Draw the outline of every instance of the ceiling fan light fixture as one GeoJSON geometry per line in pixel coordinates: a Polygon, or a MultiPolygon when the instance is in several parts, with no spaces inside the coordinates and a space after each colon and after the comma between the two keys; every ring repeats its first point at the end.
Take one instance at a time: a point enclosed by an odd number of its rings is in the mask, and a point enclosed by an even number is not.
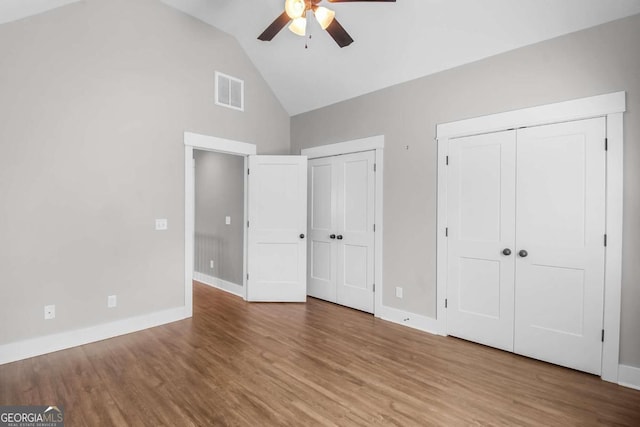
{"type": "Polygon", "coordinates": [[[323,7],[317,7],[314,11],[315,16],[322,29],[325,30],[333,21],[335,17],[335,12],[327,8],[323,7]]]}
{"type": "Polygon", "coordinates": [[[306,9],[306,5],[305,0],[285,0],[285,10],[287,14],[290,18],[294,20],[303,16],[306,9]]]}
{"type": "Polygon", "coordinates": [[[306,32],[306,18],[304,17],[301,17],[294,19],[290,25],[288,27],[291,32],[300,36],[305,36],[306,32]]]}

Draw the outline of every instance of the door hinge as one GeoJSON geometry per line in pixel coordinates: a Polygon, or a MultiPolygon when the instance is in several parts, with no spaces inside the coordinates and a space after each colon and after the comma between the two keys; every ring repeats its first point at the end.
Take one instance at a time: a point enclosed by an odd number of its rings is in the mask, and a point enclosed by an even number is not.
{"type": "Polygon", "coordinates": [[[247,175],[250,175],[250,170],[248,167],[247,171],[247,175]]]}
{"type": "Polygon", "coordinates": [[[605,331],[606,330],[602,329],[601,334],[601,341],[604,342],[605,331]]]}
{"type": "Polygon", "coordinates": [[[445,299],[445,309],[448,308],[448,299],[445,299]]]}
{"type": "Polygon", "coordinates": [[[605,234],[604,237],[604,247],[607,247],[607,234],[605,234]]]}
{"type": "Polygon", "coordinates": [[[605,151],[608,151],[608,138],[605,138],[605,151]]]}
{"type": "Polygon", "coordinates": [[[250,224],[249,220],[248,222],[247,220],[247,228],[249,228],[250,224]]]}
{"type": "Polygon", "coordinates": [[[373,232],[377,231],[376,230],[376,226],[377,225],[373,224],[373,232]]]}
{"type": "Polygon", "coordinates": [[[446,165],[449,165],[449,157],[447,154],[446,159],[446,165]]]}
{"type": "Polygon", "coordinates": [[[445,237],[448,237],[448,226],[445,230],[445,237]]]}
{"type": "Polygon", "coordinates": [[[375,282],[373,285],[373,292],[375,292],[375,282]]]}
{"type": "Polygon", "coordinates": [[[373,171],[376,172],[377,170],[377,165],[375,162],[373,165],[373,171]]]}
{"type": "Polygon", "coordinates": [[[247,273],[247,280],[249,280],[249,273],[247,273]]]}

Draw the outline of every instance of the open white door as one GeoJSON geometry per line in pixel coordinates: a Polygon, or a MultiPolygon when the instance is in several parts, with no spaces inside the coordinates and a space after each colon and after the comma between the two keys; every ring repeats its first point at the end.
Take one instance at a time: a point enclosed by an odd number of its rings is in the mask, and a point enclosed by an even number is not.
{"type": "Polygon", "coordinates": [[[249,156],[248,201],[247,296],[247,301],[296,302],[306,302],[306,263],[307,189],[307,158],[303,156],[249,156]]]}

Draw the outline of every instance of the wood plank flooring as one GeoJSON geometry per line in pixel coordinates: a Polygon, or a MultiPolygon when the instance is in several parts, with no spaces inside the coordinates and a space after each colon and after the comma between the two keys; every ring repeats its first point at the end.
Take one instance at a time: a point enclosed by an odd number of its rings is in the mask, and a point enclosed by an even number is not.
{"type": "Polygon", "coordinates": [[[264,426],[370,426],[374,425],[417,426],[444,425],[566,426],[613,425],[640,426],[640,392],[604,382],[596,377],[453,338],[438,337],[377,319],[362,313],[311,298],[307,304],[247,303],[236,297],[196,283],[194,287],[194,318],[129,335],[0,366],[0,405],[64,405],[67,426],[207,426],[211,425],[264,426]]]}

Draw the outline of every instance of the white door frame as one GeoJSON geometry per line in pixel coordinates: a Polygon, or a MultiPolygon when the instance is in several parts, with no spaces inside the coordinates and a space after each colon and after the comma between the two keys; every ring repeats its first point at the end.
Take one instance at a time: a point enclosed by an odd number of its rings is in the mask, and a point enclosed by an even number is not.
{"type": "MultiPolygon", "coordinates": [[[[188,132],[184,132],[185,158],[185,284],[185,305],[187,317],[191,317],[193,312],[193,300],[192,289],[194,258],[195,203],[195,183],[193,149],[242,156],[244,157],[244,171],[248,166],[248,155],[256,155],[256,145],[242,142],[188,132]]],[[[247,285],[246,281],[247,269],[247,238],[246,227],[243,227],[243,297],[246,301],[247,285]]],[[[247,175],[244,173],[244,224],[247,224],[247,175]]]]}
{"type": "Polygon", "coordinates": [[[596,96],[491,115],[437,125],[436,135],[438,154],[437,239],[437,324],[440,335],[446,335],[446,316],[445,301],[447,285],[447,240],[446,236],[447,220],[446,210],[447,202],[447,176],[446,167],[449,139],[457,137],[488,133],[510,129],[571,121],[599,117],[606,117],[606,134],[608,146],[606,170],[606,222],[607,244],[605,251],[605,275],[604,320],[605,339],[603,344],[602,365],[602,380],[618,383],[622,268],[623,173],[623,114],[626,110],[626,102],[625,91],[608,94],[596,96]]]}
{"type": "Polygon", "coordinates": [[[333,156],[375,150],[375,162],[376,166],[375,181],[375,213],[374,260],[375,264],[374,273],[374,315],[379,316],[383,308],[382,302],[383,290],[383,272],[382,268],[383,252],[383,163],[384,138],[383,135],[369,137],[338,143],[304,149],[301,150],[301,155],[307,156],[309,160],[316,158],[333,156]]]}

